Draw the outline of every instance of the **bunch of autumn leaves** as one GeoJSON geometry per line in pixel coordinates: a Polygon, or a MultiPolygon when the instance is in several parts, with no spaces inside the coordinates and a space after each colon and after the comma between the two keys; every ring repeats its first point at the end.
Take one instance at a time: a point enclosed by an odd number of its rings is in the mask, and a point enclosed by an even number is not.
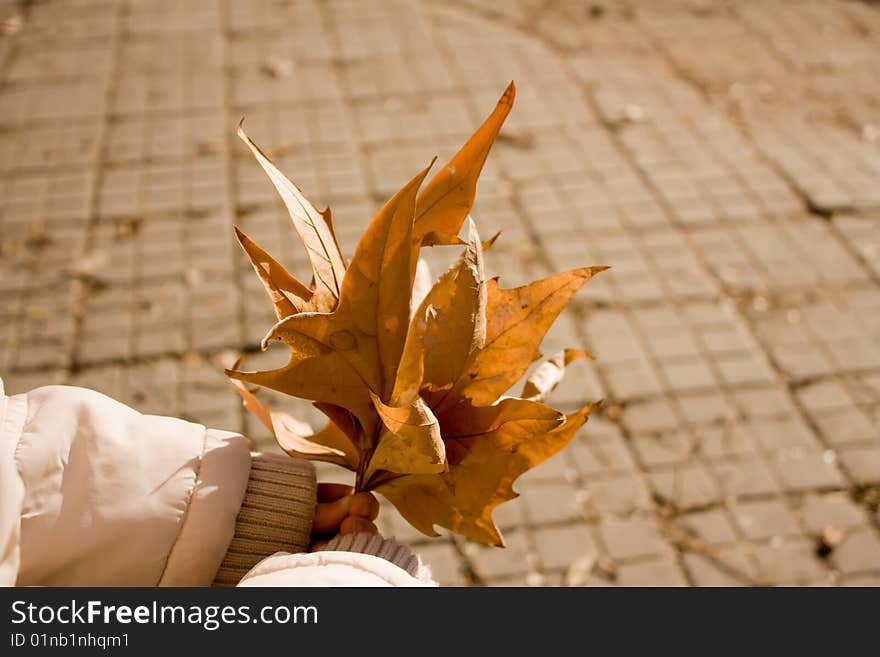
{"type": "Polygon", "coordinates": [[[567,416],[543,403],[548,393],[559,383],[566,365],[587,352],[566,349],[537,368],[518,397],[503,396],[540,356],[538,347],[552,323],[577,290],[603,267],[574,269],[515,289],[501,289],[496,279],[485,279],[481,241],[469,216],[478,178],[491,146],[511,108],[515,91],[512,82],[489,117],[448,164],[422,187],[428,168],[418,174],[383,206],[358,242],[353,258],[347,265],[336,240],[329,209],[319,212],[239,127],[239,134],[281,194],[315,273],[312,287],[305,286],[239,230],[238,237],[270,297],[279,320],[262,341],[280,340],[290,348],[290,360],[284,367],[270,371],[227,371],[248,409],[272,431],[282,449],[293,456],[334,463],[356,472],[356,489],[376,491],[385,496],[414,527],[431,536],[436,524],[485,544],[504,545],[491,513],[498,504],[516,497],[513,480],[564,447],[586,421],[595,403],[567,416]],[[325,429],[312,435],[309,427],[259,401],[242,381],[312,401],[330,420],[325,429]],[[462,258],[427,290],[414,289],[419,251],[424,246],[464,244],[462,258]],[[467,219],[467,240],[457,237],[467,219]]]}

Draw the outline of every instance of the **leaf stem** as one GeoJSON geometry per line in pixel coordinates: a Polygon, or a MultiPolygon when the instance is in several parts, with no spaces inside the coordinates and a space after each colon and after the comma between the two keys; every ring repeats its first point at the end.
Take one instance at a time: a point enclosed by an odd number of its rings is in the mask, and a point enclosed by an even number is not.
{"type": "Polygon", "coordinates": [[[355,493],[361,492],[365,490],[368,483],[365,479],[369,464],[381,434],[381,422],[378,422],[374,434],[373,440],[368,439],[363,428],[359,426],[359,434],[361,446],[361,457],[356,474],[355,485],[355,493]]]}
{"type": "Polygon", "coordinates": [[[355,488],[354,490],[355,494],[363,491],[365,483],[364,480],[367,465],[372,454],[367,454],[366,452],[362,452],[362,456],[357,468],[355,483],[355,488]]]}

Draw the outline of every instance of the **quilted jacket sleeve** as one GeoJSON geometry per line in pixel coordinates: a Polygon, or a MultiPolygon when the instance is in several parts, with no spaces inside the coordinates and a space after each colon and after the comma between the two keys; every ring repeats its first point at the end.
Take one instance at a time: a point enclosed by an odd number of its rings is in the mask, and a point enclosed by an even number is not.
{"type": "Polygon", "coordinates": [[[98,392],[76,387],[48,386],[10,397],[4,395],[0,425],[0,575],[3,584],[64,586],[83,585],[151,586],[158,585],[210,585],[231,541],[250,472],[249,442],[243,436],[168,417],[144,415],[98,392]]]}
{"type": "Polygon", "coordinates": [[[78,387],[47,386],[7,398],[0,382],[0,585],[59,586],[123,586],[292,585],[418,585],[431,580],[415,578],[416,558],[403,546],[374,537],[339,537],[326,552],[307,554],[316,498],[315,473],[311,463],[278,455],[251,454],[248,440],[240,434],[212,429],[176,418],[145,415],[98,392],[78,387]]]}

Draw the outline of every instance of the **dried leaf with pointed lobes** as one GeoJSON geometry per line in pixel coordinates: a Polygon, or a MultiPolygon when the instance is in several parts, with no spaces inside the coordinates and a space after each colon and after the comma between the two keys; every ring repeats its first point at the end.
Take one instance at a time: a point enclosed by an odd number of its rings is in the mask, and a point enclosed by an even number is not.
{"type": "MultiPolygon", "coordinates": [[[[338,351],[302,333],[288,335],[286,342],[291,351],[289,362],[281,368],[265,371],[239,371],[232,369],[226,370],[226,375],[234,379],[268,388],[296,397],[343,407],[360,420],[365,430],[373,430],[378,422],[369,396],[369,392],[359,374],[338,351]]],[[[292,317],[304,317],[310,314],[299,314],[292,317]]]]}
{"type": "MultiPolygon", "coordinates": [[[[446,246],[453,246],[466,245],[469,243],[456,235],[445,233],[432,232],[423,237],[421,247],[446,246]]],[[[490,249],[501,235],[501,231],[497,231],[490,239],[482,241],[482,247],[483,251],[490,249]]]]}
{"type": "Polygon", "coordinates": [[[413,234],[417,248],[425,236],[433,232],[457,235],[474,202],[478,178],[493,143],[514,102],[515,84],[511,82],[490,115],[458,152],[430,181],[419,195],[416,209],[415,226],[413,234]]]}
{"type": "Polygon", "coordinates": [[[501,290],[496,280],[489,280],[487,286],[487,326],[485,346],[477,356],[466,377],[462,378],[450,397],[455,398],[466,397],[476,404],[489,404],[495,401],[520,379],[534,360],[539,357],[539,345],[555,319],[572,297],[592,276],[607,268],[602,266],[577,269],[557,274],[521,287],[501,290]]]}
{"type": "Polygon", "coordinates": [[[582,350],[564,349],[556,354],[541,365],[535,371],[526,381],[520,397],[524,399],[539,402],[545,401],[547,397],[558,385],[564,377],[566,367],[573,361],[584,358],[593,358],[588,352],[582,350]]]}
{"type": "Polygon", "coordinates": [[[332,236],[336,251],[340,254],[344,266],[347,266],[338,241],[333,221],[331,208],[328,206],[322,211],[320,211],[320,214],[324,220],[332,236]]]}
{"type": "Polygon", "coordinates": [[[381,209],[365,232],[347,269],[338,248],[329,210],[319,214],[245,135],[241,134],[283,197],[313,263],[314,290],[306,288],[239,231],[239,239],[266,288],[280,319],[263,340],[280,339],[291,349],[288,364],[276,370],[263,372],[227,371],[228,376],[310,400],[332,420],[326,430],[313,435],[293,419],[270,411],[236,381],[246,405],[272,429],[282,447],[292,455],[334,462],[354,470],[356,491],[375,490],[385,495],[415,527],[431,536],[436,524],[490,545],[504,544],[491,515],[497,505],[516,496],[512,484],[523,472],[547,459],[569,442],[595,405],[567,417],[541,402],[561,380],[567,365],[587,352],[567,349],[541,365],[524,385],[523,398],[501,397],[528,370],[549,327],[576,291],[603,267],[576,269],[509,291],[484,278],[482,252],[495,238],[483,244],[469,215],[481,169],[514,99],[512,83],[490,116],[451,161],[418,193],[428,169],[416,176],[381,209]],[[420,246],[466,245],[462,258],[433,285],[425,264],[417,261],[420,246]],[[457,235],[468,218],[467,242],[457,235]]]}
{"type": "Polygon", "coordinates": [[[385,470],[397,473],[437,473],[445,470],[445,449],[437,419],[422,399],[417,399],[406,406],[400,407],[387,406],[374,394],[373,402],[386,430],[380,437],[376,448],[370,459],[367,477],[377,470],[385,470]]]}
{"type": "Polygon", "coordinates": [[[511,398],[489,407],[472,407],[473,417],[469,418],[467,409],[459,409],[456,426],[471,432],[483,428],[485,432],[459,437],[447,436],[446,422],[441,418],[450,471],[437,475],[408,475],[386,480],[374,489],[387,498],[413,526],[428,536],[437,536],[434,525],[438,525],[487,545],[504,546],[503,539],[492,518],[492,511],[500,504],[517,496],[513,489],[513,482],[523,473],[544,461],[564,447],[574,436],[595,405],[589,406],[567,418],[545,405],[511,398]]]}
{"type": "Polygon", "coordinates": [[[411,309],[411,315],[414,317],[421,304],[433,286],[433,281],[429,265],[423,258],[419,258],[417,264],[414,278],[411,309]]]}
{"type": "Polygon", "coordinates": [[[308,424],[296,420],[285,413],[271,410],[266,402],[260,402],[253,393],[240,382],[232,379],[231,383],[242,399],[243,406],[267,427],[283,450],[291,456],[328,462],[350,469],[356,469],[359,461],[359,455],[355,446],[342,431],[331,422],[326,428],[315,435],[308,424]]]}
{"type": "Polygon", "coordinates": [[[308,399],[338,405],[354,413],[368,433],[376,429],[377,416],[370,400],[371,391],[384,400],[389,400],[403,349],[409,322],[412,287],[410,242],[416,193],[427,172],[427,168],[415,177],[380,210],[359,242],[343,282],[338,307],[331,313],[299,313],[278,322],[264,339],[264,348],[269,340],[279,339],[291,348],[291,360],[284,368],[264,373],[232,373],[236,378],[308,399]]]}
{"type": "Polygon", "coordinates": [[[275,429],[275,438],[280,448],[291,456],[333,463],[350,470],[356,470],[360,456],[357,450],[336,425],[331,422],[320,432],[312,434],[309,425],[298,421],[286,414],[273,411],[273,422],[275,429]],[[336,443],[347,445],[345,450],[329,446],[336,443]]]}
{"type": "Polygon", "coordinates": [[[405,405],[414,401],[419,395],[424,378],[424,369],[425,353],[421,346],[422,337],[427,329],[427,323],[433,310],[428,304],[427,308],[420,308],[411,320],[400,363],[396,376],[391,396],[392,405],[405,405]]]}
{"type": "Polygon", "coordinates": [[[314,402],[312,405],[323,413],[351,440],[352,444],[357,444],[358,440],[358,424],[351,412],[344,408],[333,404],[320,402],[314,402]]]}
{"type": "Polygon", "coordinates": [[[330,224],[329,212],[321,213],[311,204],[293,182],[282,173],[256,144],[244,132],[242,119],[237,132],[268,176],[277,190],[289,212],[295,228],[306,250],[313,269],[315,281],[315,292],[314,309],[323,312],[331,311],[339,298],[341,285],[345,272],[345,264],[334,233],[330,224]]]}
{"type": "MultiPolygon", "coordinates": [[[[274,434],[274,429],[268,404],[264,402],[261,403],[251,391],[239,381],[231,380],[232,385],[241,398],[243,407],[256,418],[274,434]]],[[[234,366],[236,368],[239,364],[240,358],[234,366]]]]}
{"type": "MultiPolygon", "coordinates": [[[[470,243],[455,237],[460,243],[469,247],[461,259],[431,287],[429,267],[423,259],[419,259],[413,290],[413,300],[414,308],[392,397],[399,404],[408,403],[419,394],[425,375],[425,356],[428,344],[443,338],[442,331],[452,324],[458,323],[459,331],[446,337],[453,350],[467,346],[464,363],[469,363],[472,356],[481,345],[485,334],[485,282],[480,247],[481,243],[474,222],[468,217],[470,243]],[[459,317],[446,306],[454,299],[459,317]]],[[[441,356],[435,353],[430,360],[432,382],[437,380],[436,363],[441,356]]],[[[461,373],[461,360],[457,366],[453,363],[450,367],[458,370],[457,375],[461,373]]]]}
{"type": "Polygon", "coordinates": [[[239,229],[235,226],[235,233],[242,248],[248,256],[255,271],[261,280],[274,306],[276,315],[279,319],[308,310],[313,310],[309,302],[313,297],[313,291],[295,278],[278,262],[248,237],[239,229]]]}
{"type": "Polygon", "coordinates": [[[480,238],[474,223],[469,220],[468,231],[468,248],[457,263],[440,278],[426,297],[417,313],[418,317],[426,317],[423,323],[414,322],[413,327],[424,327],[417,339],[408,339],[407,346],[419,350],[424,354],[422,395],[433,408],[439,403],[466,372],[483,345],[486,337],[486,290],[480,238]]]}
{"type": "Polygon", "coordinates": [[[410,301],[413,283],[410,264],[412,255],[407,246],[411,236],[415,195],[430,166],[415,177],[380,210],[359,242],[343,283],[339,307],[330,315],[303,315],[278,323],[267,337],[284,339],[293,330],[316,336],[329,346],[346,355],[374,392],[384,399],[389,397],[404,345],[410,313],[410,301]]]}

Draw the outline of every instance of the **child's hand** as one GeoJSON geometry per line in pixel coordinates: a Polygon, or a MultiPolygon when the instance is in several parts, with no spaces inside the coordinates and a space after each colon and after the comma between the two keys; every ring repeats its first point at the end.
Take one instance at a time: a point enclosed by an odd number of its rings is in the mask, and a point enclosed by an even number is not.
{"type": "Polygon", "coordinates": [[[352,486],[324,483],[317,486],[317,502],[313,524],[311,551],[319,550],[331,538],[337,534],[359,533],[363,532],[377,534],[378,530],[373,521],[378,517],[379,507],[377,499],[369,492],[354,494],[352,486]]]}

